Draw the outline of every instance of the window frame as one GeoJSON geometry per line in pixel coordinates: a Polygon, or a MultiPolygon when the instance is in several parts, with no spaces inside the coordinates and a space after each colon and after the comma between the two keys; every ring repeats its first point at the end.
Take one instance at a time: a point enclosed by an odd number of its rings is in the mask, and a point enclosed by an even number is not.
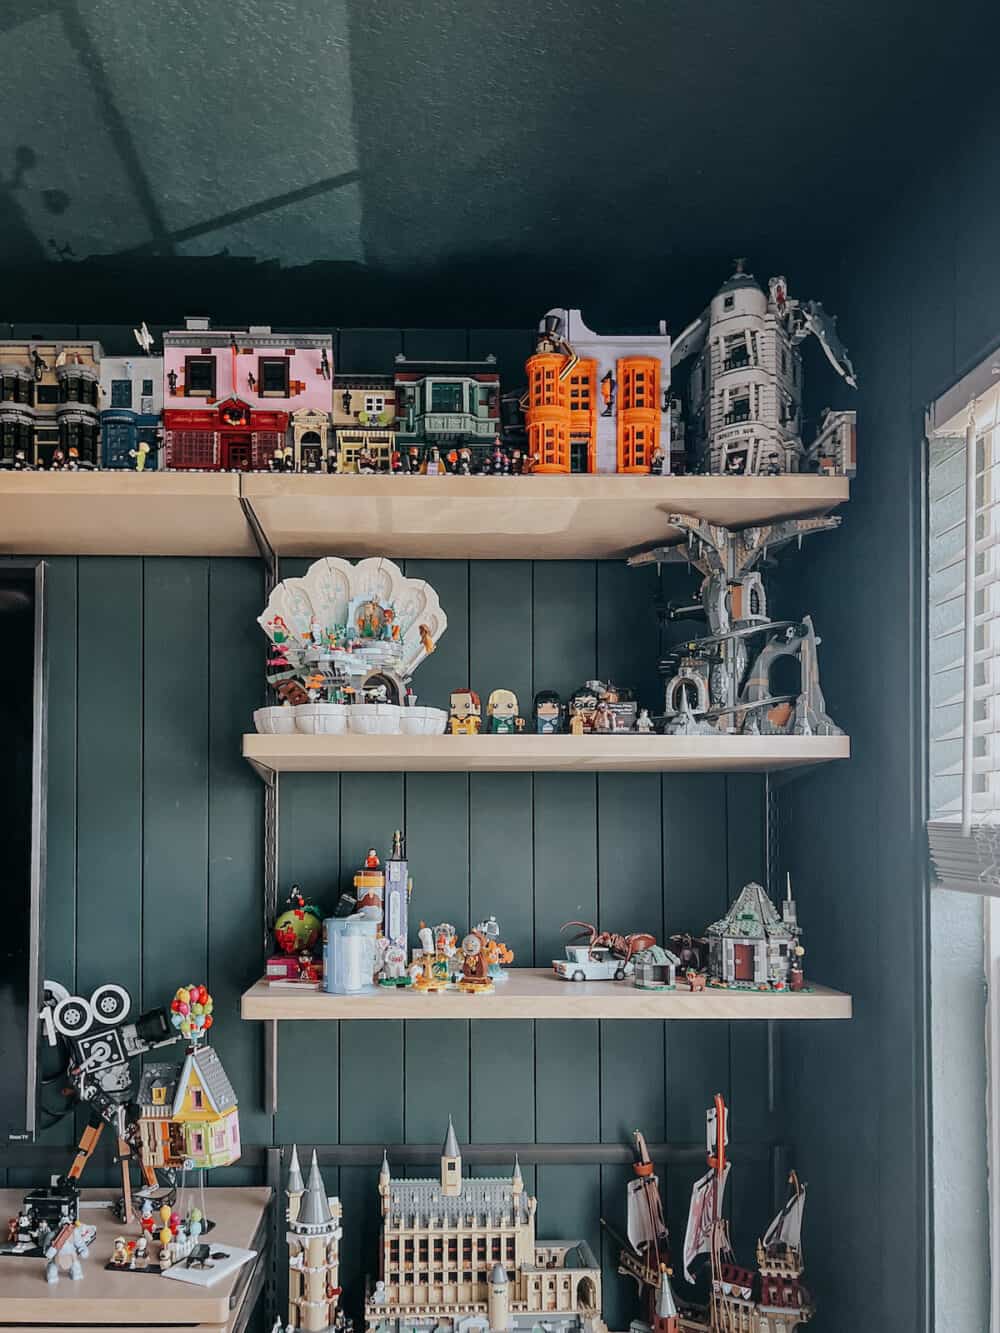
{"type": "Polygon", "coordinates": [[[184,361],[184,397],[200,397],[213,400],[217,395],[217,362],[215,357],[198,354],[185,356],[184,361]],[[192,368],[201,368],[209,366],[211,384],[209,388],[192,388],[192,368]]]}
{"type": "Polygon", "coordinates": [[[290,359],[286,356],[280,355],[262,354],[258,356],[257,377],[257,396],[261,398],[288,398],[290,394],[291,375],[290,370],[290,359]],[[265,388],[265,368],[273,369],[280,366],[282,383],[280,388],[265,388]]]}

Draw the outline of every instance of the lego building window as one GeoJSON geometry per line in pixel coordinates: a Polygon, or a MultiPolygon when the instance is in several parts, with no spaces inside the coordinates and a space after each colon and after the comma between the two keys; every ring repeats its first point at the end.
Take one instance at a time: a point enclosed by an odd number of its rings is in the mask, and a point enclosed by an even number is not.
{"type": "Polygon", "coordinates": [[[289,397],[289,359],[284,357],[259,357],[258,362],[258,392],[261,397],[289,397]]]}
{"type": "Polygon", "coordinates": [[[462,409],[462,384],[433,382],[431,386],[431,401],[430,408],[431,412],[454,413],[460,413],[462,409]]]}
{"type": "Polygon", "coordinates": [[[111,407],[124,408],[132,408],[132,384],[129,379],[124,380],[112,380],[111,385],[111,407]]]}
{"type": "Polygon", "coordinates": [[[733,310],[735,302],[733,294],[728,294],[724,296],[723,305],[724,310],[733,310]]]}
{"type": "Polygon", "coordinates": [[[154,1085],[151,1091],[151,1100],[153,1105],[164,1105],[166,1102],[166,1087],[163,1085],[154,1085]]]}
{"type": "Polygon", "coordinates": [[[197,1110],[203,1109],[203,1092],[199,1089],[192,1089],[192,1107],[197,1110]]]}
{"type": "Polygon", "coordinates": [[[216,397],[216,363],[213,357],[190,356],[185,358],[184,396],[216,397]]]}
{"type": "Polygon", "coordinates": [[[36,402],[40,405],[56,404],[60,401],[58,385],[37,384],[36,387],[36,402]]]}
{"type": "Polygon", "coordinates": [[[371,414],[376,414],[380,413],[385,409],[386,403],[385,395],[379,394],[370,394],[365,396],[364,403],[364,410],[371,414]]]}
{"type": "Polygon", "coordinates": [[[153,379],[142,379],[141,394],[146,397],[152,396],[153,392],[153,379]]]}

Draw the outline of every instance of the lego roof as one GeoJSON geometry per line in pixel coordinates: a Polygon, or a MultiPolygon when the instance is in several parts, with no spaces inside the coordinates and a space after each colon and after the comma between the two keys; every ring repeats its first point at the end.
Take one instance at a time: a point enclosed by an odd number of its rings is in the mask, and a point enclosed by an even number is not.
{"type": "Polygon", "coordinates": [[[165,1099],[168,1103],[173,1101],[175,1088],[180,1074],[180,1066],[167,1063],[151,1063],[142,1068],[136,1099],[141,1106],[153,1106],[152,1089],[156,1086],[166,1087],[165,1099]]]}
{"type": "Polygon", "coordinates": [[[192,1073],[196,1070],[203,1089],[213,1110],[220,1115],[236,1105],[236,1095],[216,1051],[210,1046],[200,1045],[197,1049],[187,1055],[174,1096],[174,1115],[178,1112],[183,1101],[192,1073]]]}
{"type": "Polygon", "coordinates": [[[792,940],[796,934],[781,919],[774,905],[762,887],[754,882],[745,886],[725,916],[710,925],[705,932],[707,936],[753,939],[774,938],[792,940]]]}
{"type": "Polygon", "coordinates": [[[455,1221],[472,1213],[478,1216],[501,1213],[509,1215],[515,1208],[518,1221],[525,1222],[528,1216],[527,1197],[524,1192],[514,1195],[511,1178],[465,1178],[462,1182],[462,1190],[458,1196],[443,1196],[439,1180],[389,1179],[390,1214],[414,1215],[455,1221]]]}
{"type": "Polygon", "coordinates": [[[845,240],[864,233],[905,178],[923,185],[926,166],[941,158],[970,99],[919,97],[921,87],[986,87],[996,46],[981,31],[988,7],[979,0],[953,0],[942,23],[923,5],[917,22],[897,22],[893,6],[860,0],[792,6],[776,1],[616,6],[612,23],[604,0],[506,0],[502,7],[445,0],[330,5],[321,0],[255,6],[243,30],[253,57],[218,60],[233,35],[233,9],[208,2],[146,7],[138,41],[131,0],[65,7],[28,0],[4,8],[6,157],[0,171],[11,204],[0,218],[0,271],[8,318],[177,322],[189,311],[212,311],[221,324],[475,325],[529,328],[554,300],[577,302],[601,329],[594,304],[613,304],[638,319],[661,312],[664,294],[692,267],[693,300],[667,313],[675,330],[698,312],[729,268],[734,248],[751,257],[758,273],[795,272],[793,251],[841,263],[845,240]],[[247,115],[263,107],[255,122],[248,152],[247,115]]]}

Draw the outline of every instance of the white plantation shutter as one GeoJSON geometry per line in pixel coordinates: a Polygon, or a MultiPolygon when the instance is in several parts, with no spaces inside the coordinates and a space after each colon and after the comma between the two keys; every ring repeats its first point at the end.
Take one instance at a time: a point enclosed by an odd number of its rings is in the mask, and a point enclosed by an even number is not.
{"type": "Polygon", "coordinates": [[[937,880],[944,887],[1000,896],[1000,426],[1000,382],[991,357],[933,406],[928,415],[929,458],[928,643],[929,699],[929,848],[937,880]]]}

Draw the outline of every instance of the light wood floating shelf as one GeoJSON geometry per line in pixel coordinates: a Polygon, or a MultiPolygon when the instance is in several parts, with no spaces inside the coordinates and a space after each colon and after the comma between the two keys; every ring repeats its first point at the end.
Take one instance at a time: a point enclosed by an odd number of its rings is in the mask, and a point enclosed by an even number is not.
{"type": "Polygon", "coordinates": [[[636,735],[608,736],[462,736],[352,735],[336,736],[244,734],[243,755],[264,776],[272,772],[391,771],[408,772],[512,772],[760,772],[792,769],[850,757],[850,739],[845,736],[653,736],[636,735]]]}
{"type": "Polygon", "coordinates": [[[825,513],[849,499],[848,479],[807,474],[772,477],[541,476],[537,477],[312,476],[119,470],[87,472],[0,472],[0,554],[248,556],[257,552],[244,504],[251,508],[267,541],[279,556],[365,556],[528,559],[617,558],[680,538],[666,520],[669,513],[688,512],[724,525],[743,527],[797,515],[825,513]]]}
{"type": "Polygon", "coordinates": [[[154,472],[149,474],[123,470],[84,472],[0,472],[0,552],[8,554],[154,556],[253,556],[258,552],[240,501],[240,476],[233,474],[154,472]]]}
{"type": "Polygon", "coordinates": [[[660,992],[639,990],[629,982],[575,982],[558,979],[550,968],[513,969],[491,995],[470,995],[456,991],[421,994],[408,989],[378,988],[374,994],[350,996],[333,995],[307,988],[272,987],[265,981],[258,982],[241,996],[241,1017],[248,1020],[429,1019],[704,1019],[732,1020],[755,1019],[850,1019],[852,1012],[851,996],[818,985],[802,993],[749,992],[710,988],[694,995],[686,987],[660,992]]]}
{"type": "Polygon", "coordinates": [[[849,498],[849,480],[808,474],[774,477],[658,477],[622,475],[509,477],[343,476],[275,476],[260,474],[243,477],[243,491],[277,555],[304,556],[330,553],[353,558],[365,556],[524,559],[622,558],[636,551],[679,539],[680,534],[665,521],[668,513],[689,512],[719,524],[743,528],[778,518],[827,512],[849,498]]]}
{"type": "MultiPolygon", "coordinates": [[[[44,1266],[37,1257],[0,1256],[0,1327],[57,1328],[79,1324],[101,1329],[146,1327],[149,1333],[166,1326],[185,1326],[193,1333],[208,1329],[224,1332],[237,1312],[230,1309],[230,1300],[246,1275],[243,1268],[208,1287],[135,1274],[107,1271],[104,1267],[116,1236],[124,1231],[107,1206],[93,1207],[96,1200],[107,1200],[111,1192],[107,1188],[82,1190],[81,1219],[98,1227],[90,1259],[83,1263],[84,1279],[74,1282],[65,1277],[54,1286],[44,1282],[44,1266]]],[[[217,1225],[211,1235],[242,1248],[261,1248],[260,1232],[271,1197],[270,1188],[207,1188],[208,1212],[217,1225]]],[[[24,1188],[0,1191],[0,1208],[4,1217],[16,1215],[24,1194],[24,1188]]]]}

